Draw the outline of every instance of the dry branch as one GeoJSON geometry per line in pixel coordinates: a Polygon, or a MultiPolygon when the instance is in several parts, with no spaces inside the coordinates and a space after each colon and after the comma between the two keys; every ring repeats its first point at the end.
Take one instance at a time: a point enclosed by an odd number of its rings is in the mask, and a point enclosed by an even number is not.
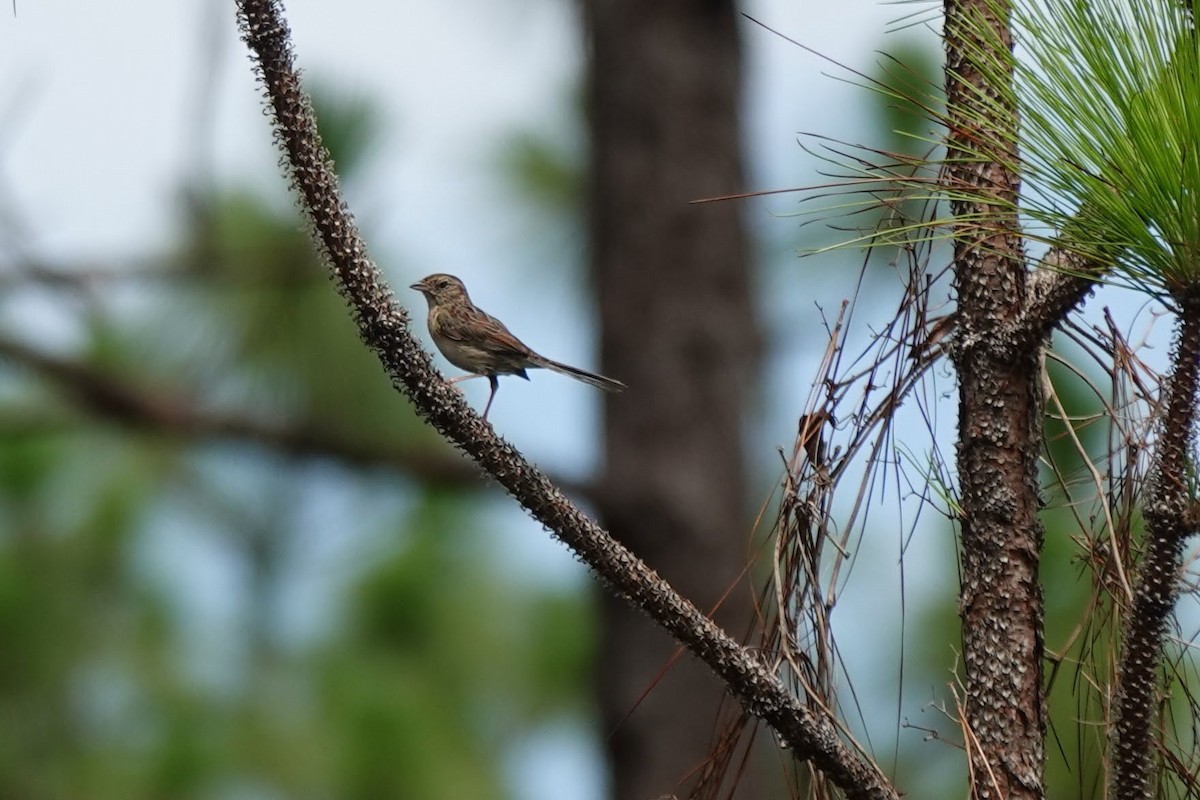
{"type": "Polygon", "coordinates": [[[280,3],[272,0],[238,0],[238,15],[243,38],[250,46],[291,179],[341,293],[348,302],[362,338],[376,353],[397,389],[412,401],[419,414],[469,455],[535,517],[599,573],[611,589],[640,608],[714,670],[748,711],[768,722],[799,759],[808,759],[851,798],[897,798],[897,794],[876,766],[850,752],[830,722],[807,709],[755,655],[737,643],[565,498],[561,491],[467,406],[460,395],[445,384],[409,329],[407,313],[396,304],[377,267],[371,261],[343,200],[328,155],[318,136],[314,114],[293,66],[290,39],[280,3]]]}

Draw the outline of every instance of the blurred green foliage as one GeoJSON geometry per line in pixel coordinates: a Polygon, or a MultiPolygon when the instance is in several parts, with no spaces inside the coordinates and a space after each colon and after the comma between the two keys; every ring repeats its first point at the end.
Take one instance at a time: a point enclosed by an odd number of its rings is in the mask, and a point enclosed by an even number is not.
{"type": "MultiPolygon", "coordinates": [[[[503,798],[511,795],[504,768],[514,746],[541,726],[572,718],[585,730],[590,709],[585,700],[593,632],[588,598],[579,591],[516,581],[487,564],[483,536],[497,536],[473,490],[430,489],[419,476],[298,458],[247,441],[212,444],[174,431],[97,418],[34,369],[5,363],[0,383],[0,797],[24,800],[181,798],[503,798]],[[331,543],[368,557],[330,557],[331,543]],[[304,636],[288,635],[288,620],[300,616],[304,636]],[[306,587],[315,560],[324,588],[306,587]]],[[[447,446],[416,420],[357,337],[294,209],[237,188],[190,192],[179,240],[148,274],[106,285],[78,319],[79,343],[67,357],[167,402],[322,432],[354,445],[435,453],[447,446]]],[[[363,172],[378,132],[371,104],[356,99],[318,103],[327,140],[348,184],[363,172]]]]}

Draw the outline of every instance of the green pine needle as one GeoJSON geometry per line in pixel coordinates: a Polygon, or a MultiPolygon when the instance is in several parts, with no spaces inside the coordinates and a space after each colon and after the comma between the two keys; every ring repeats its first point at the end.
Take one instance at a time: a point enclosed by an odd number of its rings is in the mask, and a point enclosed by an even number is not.
{"type": "Polygon", "coordinates": [[[1039,223],[1069,235],[1069,245],[1088,255],[1117,251],[1116,274],[1132,285],[1154,292],[1174,293],[1200,279],[1200,169],[1195,148],[1200,144],[1200,51],[1190,18],[1178,4],[1165,0],[1019,0],[1014,17],[1017,31],[1016,88],[1021,114],[1022,175],[1026,186],[1022,210],[1039,223]]]}
{"type": "MultiPolygon", "coordinates": [[[[1020,112],[1019,162],[1006,165],[1022,177],[1021,212],[1026,240],[1052,243],[1113,267],[1108,279],[1157,295],[1172,295],[1200,282],[1200,56],[1200,46],[1190,14],[1174,0],[1016,0],[1012,13],[1016,50],[974,48],[969,55],[983,73],[994,77],[1003,93],[1011,89],[1020,112]],[[1002,86],[1009,71],[1015,76],[1012,87],[1002,86]]],[[[1008,220],[949,218],[947,200],[974,200],[960,187],[948,187],[935,179],[947,164],[944,150],[918,163],[888,161],[888,155],[857,146],[822,144],[819,154],[836,171],[820,197],[840,196],[840,204],[802,212],[822,217],[860,215],[873,208],[923,207],[937,209],[934,219],[903,219],[863,231],[839,246],[896,245],[962,236],[978,242],[979,231],[1008,220]]],[[[984,138],[995,129],[989,118],[1005,106],[981,93],[973,119],[959,118],[984,138]]],[[[1003,142],[983,139],[955,157],[967,161],[987,160],[1008,151],[1003,142]]],[[[902,99],[927,110],[940,108],[938,97],[895,98],[895,89],[867,80],[863,85],[891,100],[902,99]]],[[[945,127],[945,114],[929,111],[929,122],[945,127]]],[[[934,136],[910,131],[914,137],[928,141],[934,136]]],[[[1003,3],[997,0],[995,13],[1005,15],[1003,3]]],[[[981,28],[978,38],[985,41],[992,35],[981,28]]]]}

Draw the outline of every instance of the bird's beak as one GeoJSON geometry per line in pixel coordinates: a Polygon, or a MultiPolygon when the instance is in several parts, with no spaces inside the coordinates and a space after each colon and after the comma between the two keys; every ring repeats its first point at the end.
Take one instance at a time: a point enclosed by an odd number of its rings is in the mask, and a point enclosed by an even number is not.
{"type": "Polygon", "coordinates": [[[426,291],[428,287],[426,285],[423,281],[419,281],[409,286],[411,289],[416,290],[422,292],[426,291]]]}

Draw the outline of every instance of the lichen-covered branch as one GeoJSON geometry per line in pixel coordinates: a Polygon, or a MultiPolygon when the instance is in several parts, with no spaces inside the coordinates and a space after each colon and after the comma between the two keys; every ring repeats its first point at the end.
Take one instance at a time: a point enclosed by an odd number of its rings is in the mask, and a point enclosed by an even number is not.
{"type": "Polygon", "coordinates": [[[237,4],[242,35],[251,50],[270,105],[276,136],[296,190],[343,297],[348,301],[362,338],[377,354],[395,386],[412,401],[419,414],[470,456],[540,522],[591,566],[617,594],[629,600],[684,644],[728,684],[732,693],[748,711],[767,722],[801,759],[809,760],[850,798],[897,798],[897,794],[876,766],[847,747],[828,720],[803,707],[774,674],[746,648],[742,647],[570,502],[550,481],[467,407],[460,394],[445,384],[408,328],[408,314],[396,304],[377,267],[372,262],[341,197],[335,173],[318,135],[313,112],[293,66],[289,33],[278,0],[239,0],[237,4]]]}

